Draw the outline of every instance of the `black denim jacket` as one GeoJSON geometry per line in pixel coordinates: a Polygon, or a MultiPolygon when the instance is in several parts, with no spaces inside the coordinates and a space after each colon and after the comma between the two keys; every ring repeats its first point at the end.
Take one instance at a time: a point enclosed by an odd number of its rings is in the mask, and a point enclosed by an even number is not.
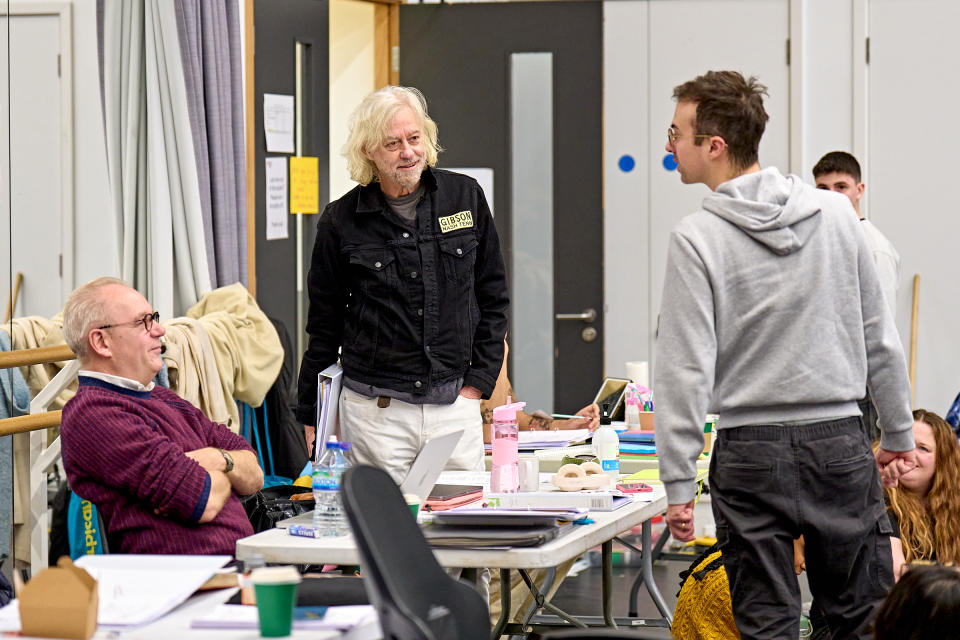
{"type": "Polygon", "coordinates": [[[509,301],[504,264],[495,225],[480,187],[473,178],[441,170],[425,170],[421,178],[426,191],[418,206],[415,230],[389,209],[378,183],[356,188],[327,206],[319,220],[308,280],[309,308],[306,330],[310,338],[300,369],[298,419],[311,426],[315,421],[317,373],[340,358],[346,376],[359,382],[416,394],[425,393],[430,386],[463,377],[464,384],[478,388],[487,399],[493,391],[503,360],[509,301]]]}

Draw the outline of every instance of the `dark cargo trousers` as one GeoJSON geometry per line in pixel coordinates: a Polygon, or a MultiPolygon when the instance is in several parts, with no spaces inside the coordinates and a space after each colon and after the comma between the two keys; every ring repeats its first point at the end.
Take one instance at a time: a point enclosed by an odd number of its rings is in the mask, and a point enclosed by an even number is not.
{"type": "Polygon", "coordinates": [[[885,514],[878,468],[858,417],[794,426],[750,426],[720,430],[711,462],[710,483],[712,505],[729,581],[735,621],[743,640],[758,638],[798,638],[801,610],[800,591],[793,560],[793,540],[803,534],[806,544],[806,565],[811,592],[824,614],[834,638],[873,638],[869,630],[875,608],[893,585],[889,521],[885,514]]]}

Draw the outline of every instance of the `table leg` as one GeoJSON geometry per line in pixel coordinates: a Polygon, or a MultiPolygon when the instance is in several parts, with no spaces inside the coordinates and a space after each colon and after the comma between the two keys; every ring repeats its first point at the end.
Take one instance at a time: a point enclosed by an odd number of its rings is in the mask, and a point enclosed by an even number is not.
{"type": "MultiPolygon", "coordinates": [[[[544,579],[542,584],[539,590],[545,598],[549,593],[555,579],[557,569],[553,566],[545,570],[544,579]]],[[[540,607],[540,605],[535,597],[521,621],[521,625],[527,625],[540,607]]]]}
{"type": "Polygon", "coordinates": [[[580,628],[587,628],[586,624],[560,609],[551,603],[546,601],[544,595],[538,589],[526,570],[518,570],[528,589],[534,597],[538,608],[542,608],[559,617],[573,625],[580,628]]]}
{"type": "Polygon", "coordinates": [[[510,569],[500,569],[500,588],[501,610],[500,615],[491,635],[492,640],[499,640],[503,633],[504,628],[508,622],[510,617],[511,599],[510,569]]]}
{"type": "Polygon", "coordinates": [[[602,603],[604,621],[607,626],[615,629],[618,628],[612,613],[612,592],[613,588],[612,579],[612,568],[613,560],[612,553],[613,539],[602,542],[602,603]]]}
{"type": "MultiPolygon", "coordinates": [[[[636,617],[638,614],[638,599],[639,591],[645,580],[644,573],[641,571],[632,585],[628,602],[629,606],[628,617],[636,617]]],[[[655,562],[661,556],[663,547],[670,537],[669,530],[665,527],[653,549],[651,556],[651,562],[655,562]]],[[[619,541],[640,554],[642,561],[645,551],[641,550],[618,538],[619,541]]]]}
{"type": "Polygon", "coordinates": [[[643,522],[641,531],[643,552],[642,557],[642,573],[649,594],[662,616],[672,625],[672,613],[667,606],[654,580],[652,571],[653,557],[653,552],[648,553],[647,550],[652,549],[651,543],[652,537],[652,525],[650,519],[643,522]]]}

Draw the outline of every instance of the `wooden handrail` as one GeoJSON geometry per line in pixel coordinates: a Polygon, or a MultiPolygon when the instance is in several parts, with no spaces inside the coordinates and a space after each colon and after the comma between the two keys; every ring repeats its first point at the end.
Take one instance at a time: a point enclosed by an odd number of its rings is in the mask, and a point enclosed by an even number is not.
{"type": "Polygon", "coordinates": [[[0,352],[0,369],[73,360],[76,356],[67,345],[56,346],[0,352]]]}
{"type": "Polygon", "coordinates": [[[22,272],[17,272],[11,295],[8,296],[8,300],[3,322],[6,323],[12,318],[16,308],[19,292],[23,278],[22,272]]]}
{"type": "Polygon", "coordinates": [[[60,426],[62,410],[57,410],[8,418],[0,420],[0,437],[10,435],[32,431],[46,428],[60,426]]]}

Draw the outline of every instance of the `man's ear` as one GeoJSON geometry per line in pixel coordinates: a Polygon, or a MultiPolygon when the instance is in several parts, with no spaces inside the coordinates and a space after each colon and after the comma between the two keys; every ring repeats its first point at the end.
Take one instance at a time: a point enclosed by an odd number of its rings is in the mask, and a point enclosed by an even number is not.
{"type": "Polygon", "coordinates": [[[709,155],[711,159],[718,159],[727,148],[727,144],[723,138],[719,136],[712,136],[709,140],[709,155]]]}
{"type": "Polygon", "coordinates": [[[863,196],[865,192],[865,183],[861,182],[856,185],[856,200],[859,201],[863,196]]]}
{"type": "Polygon", "coordinates": [[[107,335],[102,329],[95,329],[90,331],[87,337],[89,347],[92,353],[95,353],[101,357],[111,357],[112,354],[110,346],[106,336],[107,335]]]}

